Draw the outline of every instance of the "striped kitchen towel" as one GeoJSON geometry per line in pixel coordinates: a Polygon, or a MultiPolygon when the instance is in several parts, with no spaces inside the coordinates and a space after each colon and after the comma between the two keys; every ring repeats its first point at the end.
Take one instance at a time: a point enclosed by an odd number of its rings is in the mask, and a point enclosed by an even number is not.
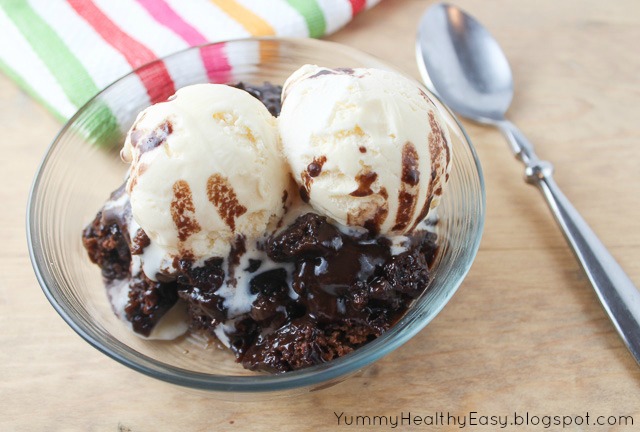
{"type": "MultiPolygon", "coordinates": [[[[131,70],[158,58],[189,47],[217,41],[258,36],[320,37],[338,30],[347,23],[358,13],[376,4],[381,0],[0,0],[0,70],[10,77],[27,92],[47,107],[61,120],[67,120],[88,100],[106,86],[131,70]]],[[[217,62],[218,69],[232,68],[232,60],[225,55],[224,48],[220,49],[207,60],[217,62]]],[[[175,87],[171,68],[167,67],[160,71],[171,87],[175,87]]],[[[140,81],[149,89],[153,78],[141,74],[140,81]]]]}

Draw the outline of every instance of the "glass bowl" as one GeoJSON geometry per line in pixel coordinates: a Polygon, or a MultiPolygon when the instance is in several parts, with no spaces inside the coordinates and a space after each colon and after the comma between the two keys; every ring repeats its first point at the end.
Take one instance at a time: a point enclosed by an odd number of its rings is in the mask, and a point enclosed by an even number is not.
{"type": "Polygon", "coordinates": [[[139,372],[176,385],[221,395],[292,394],[324,388],[340,381],[400,347],[432,320],[450,299],[468,272],[479,246],[485,217],[485,193],[480,164],[469,139],[451,112],[434,99],[446,122],[452,139],[453,159],[450,180],[438,210],[439,220],[437,226],[440,245],[432,271],[432,280],[428,289],[409,309],[402,319],[379,338],[343,357],[324,364],[293,372],[269,375],[244,370],[231,353],[213,346],[195,336],[187,336],[175,341],[146,341],[135,336],[112,312],[98,267],[90,262],[81,242],[82,228],[91,221],[112,190],[122,183],[127,168],[117,155],[125,132],[131,126],[138,112],[154,101],[165,99],[175,88],[165,80],[169,70],[177,87],[204,82],[246,82],[260,84],[264,81],[282,85],[288,75],[306,62],[331,67],[371,67],[395,70],[382,61],[348,47],[333,43],[306,39],[245,39],[188,49],[142,67],[113,83],[85,105],[63,128],[49,148],[34,180],[28,205],[27,224],[29,248],[35,272],[45,294],[58,313],[85,340],[106,355],[139,372]]]}

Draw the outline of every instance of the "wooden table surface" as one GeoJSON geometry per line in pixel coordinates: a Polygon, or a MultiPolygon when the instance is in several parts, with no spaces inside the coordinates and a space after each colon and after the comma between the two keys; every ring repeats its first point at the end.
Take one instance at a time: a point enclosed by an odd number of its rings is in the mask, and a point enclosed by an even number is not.
{"type": "MultiPolygon", "coordinates": [[[[334,412],[348,416],[411,416],[458,415],[537,415],[541,424],[528,430],[544,430],[543,416],[586,416],[592,424],[600,416],[633,416],[634,426],[570,426],[568,430],[637,430],[640,426],[640,370],[615,332],[538,192],[522,181],[523,169],[512,157],[503,138],[494,130],[463,121],[481,159],[486,178],[487,212],[485,233],[475,264],[457,294],[434,321],[407,344],[352,379],[330,389],[293,398],[248,402],[221,401],[193,394],[139,374],[100,354],[72,331],[48,304],[37,282],[29,260],[25,234],[25,209],[29,186],[44,151],[61,125],[5,77],[0,75],[0,123],[3,136],[0,172],[3,208],[0,212],[0,419],[0,430],[156,431],[161,430],[308,430],[357,429],[338,422],[334,412]]],[[[557,182],[635,282],[640,286],[640,168],[640,1],[626,0],[614,2],[569,0],[528,2],[461,0],[456,3],[481,19],[503,45],[514,71],[516,94],[509,116],[536,145],[540,155],[556,163],[557,182]]],[[[329,39],[368,51],[418,77],[414,56],[414,35],[419,16],[432,1],[386,0],[329,39]]],[[[499,426],[472,427],[407,425],[396,430],[499,430],[499,426]]],[[[391,425],[363,429],[389,430],[391,425]]]]}

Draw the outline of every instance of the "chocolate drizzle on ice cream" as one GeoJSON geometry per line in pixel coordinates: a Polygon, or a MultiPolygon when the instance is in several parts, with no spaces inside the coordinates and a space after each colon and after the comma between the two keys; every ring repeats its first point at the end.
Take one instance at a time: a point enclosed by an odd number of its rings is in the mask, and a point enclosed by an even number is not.
{"type": "Polygon", "coordinates": [[[358,185],[357,189],[348,194],[354,197],[365,197],[373,194],[374,193],[371,187],[376,180],[378,176],[376,172],[369,171],[368,169],[364,169],[356,175],[356,181],[358,185]]]}
{"type": "Polygon", "coordinates": [[[396,217],[395,224],[392,230],[401,232],[405,230],[415,211],[416,202],[419,191],[419,184],[420,174],[418,161],[419,157],[415,147],[411,142],[406,142],[402,148],[402,170],[401,181],[402,179],[401,189],[398,196],[398,211],[396,217]]]}
{"type": "Polygon", "coordinates": [[[201,227],[195,217],[195,207],[193,201],[193,196],[188,183],[183,180],[177,180],[173,186],[173,198],[170,206],[171,216],[178,232],[178,237],[181,242],[186,241],[189,236],[200,231],[201,227]]]}
{"type": "Polygon", "coordinates": [[[207,194],[209,201],[215,205],[221,217],[233,232],[235,232],[236,224],[236,219],[246,213],[247,208],[240,204],[232,186],[230,184],[228,179],[218,174],[212,174],[207,181],[207,194]]]}

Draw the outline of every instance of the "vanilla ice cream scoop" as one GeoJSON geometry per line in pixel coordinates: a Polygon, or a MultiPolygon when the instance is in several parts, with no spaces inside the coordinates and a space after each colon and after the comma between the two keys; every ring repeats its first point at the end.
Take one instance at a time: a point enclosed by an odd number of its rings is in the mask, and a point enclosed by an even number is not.
{"type": "Polygon", "coordinates": [[[279,139],[275,119],[261,102],[246,92],[226,85],[201,84],[182,88],[166,102],[154,105],[141,112],[127,136],[121,155],[124,161],[131,163],[127,185],[133,218],[151,240],[142,257],[144,273],[152,279],[156,273],[172,273],[178,260],[186,258],[196,262],[213,257],[226,257],[238,236],[253,238],[259,237],[284,214],[283,200],[290,181],[286,164],[279,154],[279,139]]]}
{"type": "Polygon", "coordinates": [[[279,118],[279,128],[284,152],[302,195],[317,211],[328,216],[340,224],[352,227],[363,227],[374,233],[401,234],[410,232],[438,203],[449,174],[451,162],[451,148],[448,130],[434,104],[425,93],[410,80],[392,72],[374,69],[330,69],[306,64],[289,77],[283,88],[281,114],[279,118]]]}

